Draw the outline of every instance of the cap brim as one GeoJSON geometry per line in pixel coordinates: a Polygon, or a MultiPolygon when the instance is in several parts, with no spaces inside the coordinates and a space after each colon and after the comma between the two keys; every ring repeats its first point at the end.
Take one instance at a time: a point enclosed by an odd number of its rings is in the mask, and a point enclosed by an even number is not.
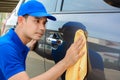
{"type": "Polygon", "coordinates": [[[51,20],[56,21],[56,18],[53,16],[49,14],[38,12],[36,13],[30,13],[29,15],[37,17],[46,17],[51,20]]]}

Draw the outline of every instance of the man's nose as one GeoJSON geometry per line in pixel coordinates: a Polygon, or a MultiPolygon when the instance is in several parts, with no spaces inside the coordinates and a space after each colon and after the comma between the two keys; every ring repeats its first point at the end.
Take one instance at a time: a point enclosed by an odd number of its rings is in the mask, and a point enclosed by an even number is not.
{"type": "Polygon", "coordinates": [[[42,32],[40,33],[44,33],[46,28],[45,29],[45,25],[41,24],[40,26],[39,24],[39,30],[42,32]]]}
{"type": "Polygon", "coordinates": [[[43,24],[39,24],[39,29],[44,30],[45,30],[45,25],[43,24]]]}

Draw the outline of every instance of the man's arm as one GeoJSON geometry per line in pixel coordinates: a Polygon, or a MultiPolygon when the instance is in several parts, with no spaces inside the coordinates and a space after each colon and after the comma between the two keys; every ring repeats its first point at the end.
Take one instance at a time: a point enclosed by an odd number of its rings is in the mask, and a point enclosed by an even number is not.
{"type": "Polygon", "coordinates": [[[65,57],[63,59],[50,69],[44,73],[35,77],[30,79],[26,72],[24,71],[19,73],[15,75],[8,79],[11,80],[55,80],[60,76],[61,76],[62,73],[70,66],[76,63],[79,58],[83,55],[85,51],[81,51],[81,54],[77,54],[79,53],[79,50],[81,50],[85,43],[84,41],[83,43],[83,39],[81,36],[77,41],[73,43],[67,51],[67,53],[65,57]]]}

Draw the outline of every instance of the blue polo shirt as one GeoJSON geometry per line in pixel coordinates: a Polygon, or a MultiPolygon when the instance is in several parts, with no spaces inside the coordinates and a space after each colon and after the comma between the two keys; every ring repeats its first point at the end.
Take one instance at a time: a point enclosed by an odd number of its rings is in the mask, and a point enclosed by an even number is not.
{"type": "Polygon", "coordinates": [[[25,62],[27,55],[27,54],[30,49],[25,45],[24,45],[16,33],[15,33],[13,28],[9,30],[5,35],[0,37],[0,80],[7,80],[14,75],[20,72],[25,71],[25,62]]]}

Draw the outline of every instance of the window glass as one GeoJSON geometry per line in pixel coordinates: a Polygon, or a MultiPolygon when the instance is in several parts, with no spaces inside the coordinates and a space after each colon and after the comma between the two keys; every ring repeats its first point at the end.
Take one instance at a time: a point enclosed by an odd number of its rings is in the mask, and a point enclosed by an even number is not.
{"type": "Polygon", "coordinates": [[[53,12],[54,11],[56,6],[55,6],[57,2],[57,0],[40,0],[40,2],[42,2],[46,8],[48,12],[53,12]]]}
{"type": "MultiPolygon", "coordinates": [[[[105,1],[109,1],[107,0],[73,0],[73,2],[70,1],[72,0],[64,0],[62,11],[79,11],[77,10],[82,11],[89,11],[100,10],[98,11],[103,10],[116,10],[120,9],[119,7],[109,5],[111,3],[105,1]]],[[[116,1],[120,2],[120,0],[113,0],[116,1]]],[[[113,4],[116,4],[118,6],[119,5],[120,6],[117,2],[117,4],[115,3],[113,4]]]]}

